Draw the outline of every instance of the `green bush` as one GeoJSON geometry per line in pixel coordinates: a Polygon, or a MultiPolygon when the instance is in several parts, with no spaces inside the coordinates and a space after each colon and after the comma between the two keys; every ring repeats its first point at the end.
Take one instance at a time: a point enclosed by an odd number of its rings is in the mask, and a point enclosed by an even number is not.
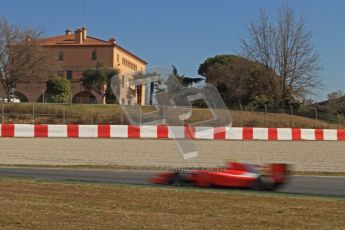
{"type": "Polygon", "coordinates": [[[47,97],[47,102],[52,103],[65,103],[68,99],[70,95],[71,87],[70,82],[67,80],[63,78],[59,77],[55,77],[47,81],[47,89],[46,93],[47,97]]]}

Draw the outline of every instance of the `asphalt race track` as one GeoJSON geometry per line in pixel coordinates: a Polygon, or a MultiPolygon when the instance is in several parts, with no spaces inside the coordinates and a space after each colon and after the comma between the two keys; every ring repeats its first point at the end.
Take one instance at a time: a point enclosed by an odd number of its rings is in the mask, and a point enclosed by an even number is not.
{"type": "MultiPolygon", "coordinates": [[[[135,185],[153,185],[147,180],[156,174],[156,172],[140,171],[121,171],[91,170],[59,169],[26,168],[2,167],[0,170],[0,176],[9,177],[15,177],[30,178],[51,180],[74,181],[83,182],[106,183],[128,184],[135,185]]],[[[327,177],[305,176],[294,176],[290,178],[290,183],[277,191],[279,193],[302,194],[309,195],[340,196],[345,196],[345,177],[327,177]]]]}

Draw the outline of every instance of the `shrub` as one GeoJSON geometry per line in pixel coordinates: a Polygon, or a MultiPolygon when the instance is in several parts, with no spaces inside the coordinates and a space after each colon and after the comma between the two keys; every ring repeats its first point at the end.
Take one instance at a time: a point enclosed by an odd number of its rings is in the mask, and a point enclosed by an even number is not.
{"type": "Polygon", "coordinates": [[[69,97],[70,95],[71,88],[70,83],[69,81],[63,78],[59,77],[55,77],[47,81],[47,89],[46,93],[47,97],[47,102],[54,103],[65,103],[69,97]]]}

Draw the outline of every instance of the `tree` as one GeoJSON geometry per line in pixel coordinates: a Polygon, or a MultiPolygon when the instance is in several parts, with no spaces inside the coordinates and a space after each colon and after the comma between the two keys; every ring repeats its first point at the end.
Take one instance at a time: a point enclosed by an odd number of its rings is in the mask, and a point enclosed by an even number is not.
{"type": "Polygon", "coordinates": [[[206,82],[216,86],[226,105],[231,107],[241,105],[245,106],[260,98],[267,98],[267,103],[270,105],[273,97],[267,91],[268,84],[266,76],[268,75],[267,70],[262,64],[251,61],[245,58],[233,55],[218,55],[208,59],[199,66],[198,73],[206,78],[206,82]]]}
{"type": "Polygon", "coordinates": [[[71,89],[70,81],[61,77],[55,77],[53,78],[48,80],[47,83],[47,88],[46,93],[47,101],[53,103],[65,103],[68,99],[70,95],[71,89]]]}
{"type": "Polygon", "coordinates": [[[108,89],[110,89],[110,81],[113,76],[119,73],[120,72],[116,69],[110,68],[105,67],[102,63],[97,63],[95,68],[91,68],[84,70],[81,80],[83,87],[89,90],[93,90],[98,94],[101,96],[101,104],[106,104],[106,94],[108,89]]]}
{"type": "Polygon", "coordinates": [[[332,92],[327,95],[328,100],[318,103],[317,105],[325,110],[332,115],[336,115],[340,114],[344,115],[345,113],[345,95],[343,91],[342,90],[338,90],[333,92],[332,92]]]}
{"type": "Polygon", "coordinates": [[[289,103],[289,99],[294,98],[303,98],[312,92],[312,90],[321,86],[321,82],[318,77],[318,74],[321,69],[319,61],[320,59],[312,44],[312,32],[306,29],[305,21],[303,17],[297,19],[292,8],[284,6],[279,9],[277,19],[273,20],[269,19],[265,12],[262,11],[259,19],[251,23],[248,29],[249,34],[247,39],[241,39],[242,52],[244,56],[254,61],[260,62],[273,72],[267,76],[270,83],[269,89],[274,97],[275,103],[280,105],[284,108],[289,103]],[[279,83],[279,91],[278,96],[272,91],[276,89],[275,82],[277,79],[279,83]]]}
{"type": "Polygon", "coordinates": [[[187,77],[184,75],[180,75],[178,72],[178,70],[175,65],[172,65],[173,70],[172,71],[172,75],[176,77],[181,84],[182,86],[187,87],[194,86],[192,85],[200,82],[204,80],[204,78],[195,78],[187,77]]]}
{"type": "Polygon", "coordinates": [[[37,42],[40,38],[41,32],[31,29],[23,29],[22,27],[15,25],[10,25],[7,20],[3,18],[4,19],[0,19],[0,79],[6,95],[8,97],[11,95],[16,87],[16,83],[20,80],[36,79],[48,79],[49,73],[56,70],[56,66],[54,58],[54,54],[43,47],[37,44],[37,42]]]}
{"type": "Polygon", "coordinates": [[[345,96],[345,94],[342,90],[338,90],[333,92],[332,92],[328,94],[327,95],[328,100],[335,100],[345,96]]]}
{"type": "MultiPolygon", "coordinates": [[[[135,74],[134,73],[133,78],[134,80],[141,79],[150,79],[154,80],[150,82],[149,99],[149,103],[152,105],[154,101],[154,97],[155,95],[165,91],[166,90],[166,86],[162,81],[163,79],[158,80],[156,77],[162,75],[158,72],[156,72],[144,73],[139,72],[135,74]]],[[[200,82],[205,79],[203,78],[193,78],[184,76],[179,74],[177,69],[173,64],[171,73],[167,73],[168,77],[176,77],[178,81],[182,86],[187,87],[192,87],[194,83],[195,84],[200,82]]],[[[169,79],[164,79],[167,80],[169,79]]]]}

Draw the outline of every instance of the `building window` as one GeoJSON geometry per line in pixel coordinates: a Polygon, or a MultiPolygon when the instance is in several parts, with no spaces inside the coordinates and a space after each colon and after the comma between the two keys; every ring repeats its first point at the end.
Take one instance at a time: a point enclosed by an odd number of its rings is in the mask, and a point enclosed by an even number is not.
{"type": "Polygon", "coordinates": [[[97,55],[96,51],[93,51],[92,54],[92,60],[97,60],[97,55]]]}
{"type": "Polygon", "coordinates": [[[118,53],[117,55],[117,62],[119,63],[120,60],[119,55],[118,53]]]}
{"type": "Polygon", "coordinates": [[[63,52],[59,52],[58,56],[58,60],[61,61],[64,59],[64,53],[63,52]]]}
{"type": "Polygon", "coordinates": [[[62,71],[58,71],[58,75],[59,77],[63,77],[64,76],[64,72],[62,71]]]}
{"type": "Polygon", "coordinates": [[[136,64],[125,58],[122,58],[122,64],[127,67],[133,70],[137,71],[138,68],[136,64]]]}
{"type": "Polygon", "coordinates": [[[73,71],[72,73],[72,71],[67,71],[67,80],[72,80],[73,71]]]}

